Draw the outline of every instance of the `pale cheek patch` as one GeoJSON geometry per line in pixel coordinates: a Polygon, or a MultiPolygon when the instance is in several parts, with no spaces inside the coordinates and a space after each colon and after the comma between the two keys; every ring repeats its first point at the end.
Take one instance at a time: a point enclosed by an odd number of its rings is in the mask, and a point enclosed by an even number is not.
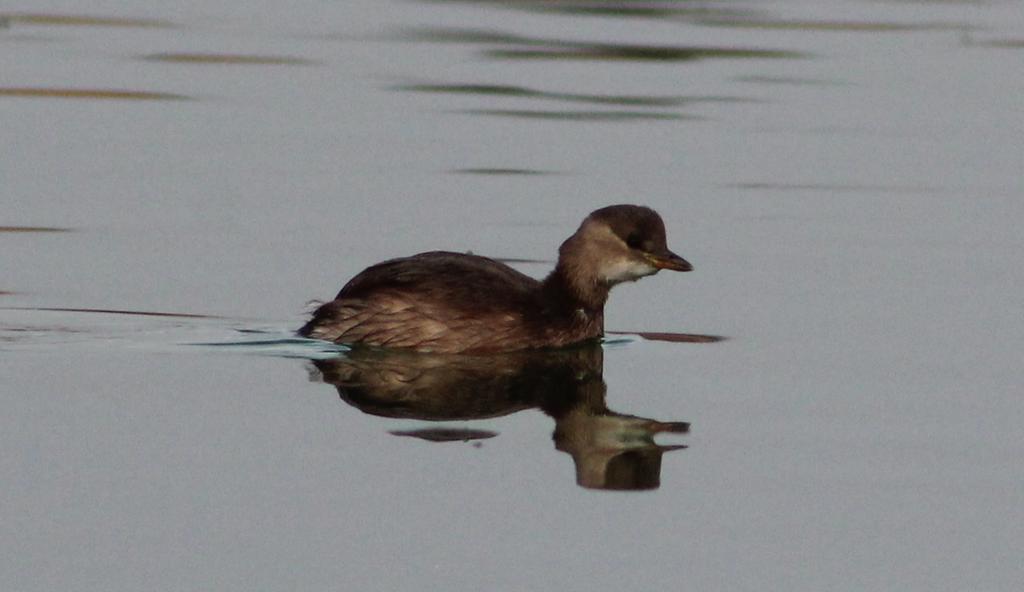
{"type": "Polygon", "coordinates": [[[634,281],[642,277],[648,276],[658,272],[657,268],[645,262],[627,259],[620,259],[602,266],[601,275],[604,280],[611,284],[619,283],[629,281],[634,281]]]}

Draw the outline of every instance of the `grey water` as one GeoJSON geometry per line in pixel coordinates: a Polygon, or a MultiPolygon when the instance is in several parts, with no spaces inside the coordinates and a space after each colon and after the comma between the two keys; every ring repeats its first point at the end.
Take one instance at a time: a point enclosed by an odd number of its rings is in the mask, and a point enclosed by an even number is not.
{"type": "Polygon", "coordinates": [[[178,3],[61,0],[0,5],[0,588],[7,590],[407,590],[602,590],[683,586],[700,590],[1018,590],[1024,582],[1024,398],[1024,270],[1024,140],[1024,15],[1015,1],[644,2],[576,0],[178,3]],[[293,337],[312,300],[330,298],[348,278],[375,261],[438,248],[496,257],[533,276],[548,272],[560,243],[590,210],[614,203],[646,203],[664,216],[670,246],[696,268],[615,288],[606,311],[606,343],[559,353],[448,361],[356,351],[293,337]]]}

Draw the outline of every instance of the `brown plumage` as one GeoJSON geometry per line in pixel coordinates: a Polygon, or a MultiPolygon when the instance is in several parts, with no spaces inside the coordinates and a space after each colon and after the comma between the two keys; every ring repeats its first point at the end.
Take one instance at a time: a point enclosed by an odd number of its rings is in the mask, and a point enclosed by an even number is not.
{"type": "Polygon", "coordinates": [[[541,282],[492,259],[473,255],[437,251],[386,261],[368,268],[349,281],[332,301],[320,306],[298,334],[308,337],[338,342],[444,353],[509,351],[563,346],[603,335],[603,309],[611,286],[665,270],[689,271],[692,266],[666,247],[664,224],[656,212],[643,206],[621,205],[598,209],[587,217],[576,232],[560,246],[557,267],[541,282]]]}

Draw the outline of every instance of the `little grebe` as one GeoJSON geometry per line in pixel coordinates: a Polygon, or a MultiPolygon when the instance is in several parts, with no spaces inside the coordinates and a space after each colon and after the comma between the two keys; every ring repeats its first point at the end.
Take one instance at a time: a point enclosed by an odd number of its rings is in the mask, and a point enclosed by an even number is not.
{"type": "Polygon", "coordinates": [[[657,273],[661,269],[690,272],[693,266],[667,248],[664,223],[653,209],[632,205],[614,205],[591,212],[576,232],[561,245],[556,268],[541,282],[492,259],[474,255],[437,251],[386,261],[370,267],[352,278],[331,302],[320,305],[299,335],[346,344],[358,344],[441,353],[483,353],[563,346],[603,336],[603,311],[611,286],[657,273]]]}

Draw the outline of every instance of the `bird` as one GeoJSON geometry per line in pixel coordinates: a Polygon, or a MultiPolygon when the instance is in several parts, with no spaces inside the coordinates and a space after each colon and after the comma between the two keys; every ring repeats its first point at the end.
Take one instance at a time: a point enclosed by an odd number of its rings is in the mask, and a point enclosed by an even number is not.
{"type": "Polygon", "coordinates": [[[318,306],[309,321],[297,331],[300,336],[357,347],[367,346],[446,354],[480,354],[564,347],[604,336],[604,307],[612,287],[666,270],[690,272],[693,265],[667,248],[664,222],[657,212],[644,206],[622,204],[604,207],[590,213],[570,237],[561,244],[556,267],[542,280],[532,278],[496,260],[477,255],[436,250],[374,264],[350,279],[333,300],[318,306]]]}

